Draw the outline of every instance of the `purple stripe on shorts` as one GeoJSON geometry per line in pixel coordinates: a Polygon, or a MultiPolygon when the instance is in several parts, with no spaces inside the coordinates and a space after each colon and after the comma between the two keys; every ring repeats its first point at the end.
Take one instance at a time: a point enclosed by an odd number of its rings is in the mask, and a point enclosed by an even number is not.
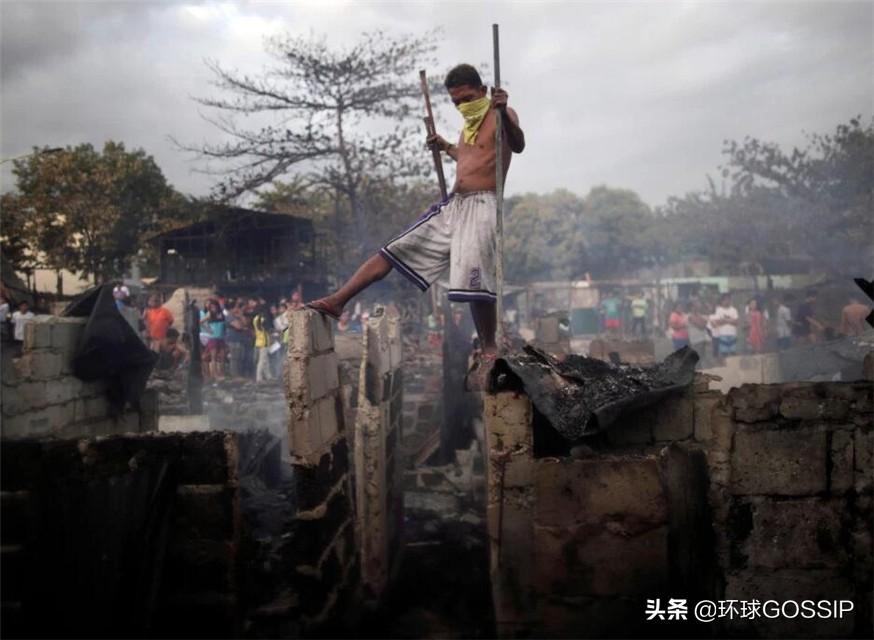
{"type": "Polygon", "coordinates": [[[420,216],[418,220],[395,237],[390,240],[385,246],[386,246],[399,239],[440,213],[442,209],[452,198],[455,194],[449,194],[446,199],[432,205],[420,216]]]}
{"type": "Polygon", "coordinates": [[[384,257],[403,275],[419,288],[423,291],[427,290],[429,285],[426,280],[390,252],[386,247],[380,248],[380,254],[384,257]]]}
{"type": "Polygon", "coordinates": [[[496,294],[485,290],[462,290],[450,289],[448,293],[448,297],[450,301],[464,302],[471,301],[480,301],[495,302],[497,298],[496,294]]]}

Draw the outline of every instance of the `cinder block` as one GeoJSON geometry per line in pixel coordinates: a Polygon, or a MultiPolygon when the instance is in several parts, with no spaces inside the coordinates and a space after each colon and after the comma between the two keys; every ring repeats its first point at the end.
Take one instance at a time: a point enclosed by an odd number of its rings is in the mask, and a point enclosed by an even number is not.
{"type": "Polygon", "coordinates": [[[18,390],[20,384],[13,386],[3,385],[0,388],[0,411],[4,417],[18,415],[27,409],[18,390]]]}
{"type": "Polygon", "coordinates": [[[316,352],[322,352],[334,349],[334,342],[332,322],[328,317],[322,314],[314,312],[308,312],[311,325],[311,339],[312,337],[311,349],[316,352]]]}
{"type": "Polygon", "coordinates": [[[830,481],[829,488],[832,493],[842,493],[851,489],[854,484],[854,452],[853,431],[835,430],[832,434],[830,456],[831,460],[830,481]]]}
{"type": "Polygon", "coordinates": [[[23,353],[37,349],[45,349],[51,347],[51,333],[53,316],[45,315],[38,315],[25,325],[24,330],[23,353]]]}
{"type": "MultiPolygon", "coordinates": [[[[504,467],[504,472],[503,483],[506,488],[519,487],[533,486],[535,475],[536,466],[531,450],[524,450],[517,455],[511,455],[504,467]]],[[[501,482],[497,477],[496,481],[501,482]]]]}
{"type": "Polygon", "coordinates": [[[307,365],[307,370],[309,394],[309,398],[313,400],[324,397],[339,387],[338,366],[336,354],[332,353],[311,357],[307,365]]]}
{"type": "Polygon", "coordinates": [[[67,371],[70,367],[64,354],[56,352],[42,350],[38,350],[24,355],[21,359],[23,365],[27,367],[27,376],[34,380],[51,380],[59,377],[67,371]]]}
{"type": "Polygon", "coordinates": [[[73,376],[65,376],[65,377],[49,381],[45,383],[45,405],[62,404],[74,400],[82,395],[86,385],[79,379],[73,376]]]}
{"type": "Polygon", "coordinates": [[[669,574],[668,557],[668,533],[666,525],[628,537],[600,527],[594,528],[588,527],[556,528],[534,525],[535,542],[536,590],[544,594],[618,596],[637,595],[644,596],[662,592],[668,585],[669,574]]]}
{"type": "Polygon", "coordinates": [[[311,406],[293,409],[289,425],[289,452],[295,464],[306,466],[316,466],[323,452],[320,447],[322,440],[319,408],[317,403],[311,406]]]}
{"type": "Polygon", "coordinates": [[[35,410],[48,405],[46,398],[46,383],[41,381],[22,383],[8,394],[9,406],[6,405],[6,399],[4,399],[4,411],[12,415],[35,410]]]}
{"type": "Polygon", "coordinates": [[[307,310],[300,310],[289,314],[289,331],[288,354],[308,355],[313,352],[312,319],[317,313],[307,310]]]}
{"type": "Polygon", "coordinates": [[[725,402],[721,401],[716,404],[711,413],[711,428],[713,439],[713,444],[716,449],[724,451],[729,451],[732,449],[736,430],[736,425],[731,416],[731,409],[725,402]]]}
{"type": "Polygon", "coordinates": [[[711,417],[716,406],[721,399],[721,395],[717,393],[709,392],[708,393],[698,394],[694,397],[693,419],[694,423],[694,438],[698,441],[710,441],[713,437],[713,433],[711,417]]]}
{"type": "Polygon", "coordinates": [[[809,385],[799,387],[787,390],[783,395],[780,406],[780,414],[784,417],[789,419],[810,420],[821,417],[825,408],[825,398],[818,397],[815,393],[813,386],[809,385]]]}
{"type": "Polygon", "coordinates": [[[51,341],[52,347],[66,356],[70,359],[78,347],[87,319],[83,318],[56,317],[52,327],[51,341]]]}
{"type": "Polygon", "coordinates": [[[320,437],[320,441],[316,444],[317,449],[328,451],[327,446],[334,438],[338,432],[338,421],[336,396],[329,396],[323,398],[317,402],[315,409],[318,413],[318,426],[320,437]]]}
{"type": "Polygon", "coordinates": [[[752,529],[744,544],[747,566],[775,569],[784,568],[807,568],[840,567],[847,563],[848,559],[846,546],[842,540],[841,513],[847,508],[843,499],[810,498],[797,500],[776,500],[766,499],[752,504],[752,529]]]}
{"type": "Polygon", "coordinates": [[[667,519],[667,502],[659,471],[658,460],[653,456],[607,456],[583,459],[540,459],[536,461],[535,477],[536,497],[536,517],[538,525],[558,527],[581,523],[597,523],[620,522],[625,535],[632,535],[665,523],[667,519]]]}
{"type": "Polygon", "coordinates": [[[489,448],[500,450],[518,445],[531,448],[533,446],[532,407],[529,399],[525,395],[511,392],[502,392],[497,394],[485,394],[483,398],[483,411],[489,448]]]}
{"type": "Polygon", "coordinates": [[[653,422],[653,436],[656,441],[675,441],[687,439],[693,435],[694,427],[694,405],[690,393],[686,393],[668,396],[652,408],[655,415],[653,422]]]}
{"type": "Polygon", "coordinates": [[[53,434],[61,429],[70,418],[64,413],[65,405],[57,405],[4,418],[2,424],[2,434],[4,438],[45,437],[53,434]]]}
{"type": "Polygon", "coordinates": [[[744,384],[738,388],[734,388],[729,391],[727,400],[732,410],[732,417],[739,422],[752,423],[773,420],[779,413],[781,398],[781,385],[744,384]]]}
{"type": "Polygon", "coordinates": [[[825,432],[813,429],[786,429],[766,428],[758,431],[739,431],[735,434],[732,461],[731,492],[735,494],[750,495],[776,494],[794,496],[815,494],[824,491],[827,485],[826,458],[828,453],[825,432]]]}
{"type": "Polygon", "coordinates": [[[323,315],[314,311],[303,309],[290,314],[289,352],[304,355],[331,350],[334,346],[333,332],[330,319],[323,315]]]}

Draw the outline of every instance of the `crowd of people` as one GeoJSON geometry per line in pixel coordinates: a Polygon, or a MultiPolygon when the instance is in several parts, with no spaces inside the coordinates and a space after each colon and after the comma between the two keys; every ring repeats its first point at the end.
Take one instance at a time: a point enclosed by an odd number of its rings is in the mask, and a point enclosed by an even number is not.
{"type": "MultiPolygon", "coordinates": [[[[289,297],[270,303],[261,296],[213,296],[203,301],[199,309],[198,328],[201,351],[202,372],[205,379],[215,382],[223,380],[266,382],[280,377],[281,364],[287,349],[289,322],[287,312],[303,307],[300,289],[295,289],[289,297]]],[[[132,302],[129,290],[125,286],[116,285],[113,292],[119,311],[143,339],[145,344],[158,355],[157,371],[175,370],[189,363],[192,343],[182,341],[182,333],[188,336],[181,319],[176,318],[156,294],[150,295],[144,309],[140,312],[132,302]]]]}
{"type": "MultiPolygon", "coordinates": [[[[817,290],[810,289],[798,296],[788,292],[770,296],[754,295],[746,299],[741,313],[731,300],[738,297],[723,293],[715,303],[700,297],[668,302],[663,314],[667,337],[671,339],[675,349],[690,345],[700,352],[707,347],[715,358],[742,353],[761,353],[773,350],[783,350],[797,344],[811,344],[843,335],[850,336],[858,335],[867,330],[866,318],[871,311],[857,296],[851,296],[841,311],[841,321],[835,325],[822,320],[823,315],[817,307],[817,290]]],[[[639,291],[627,298],[616,292],[609,292],[603,297],[599,306],[601,329],[604,333],[642,338],[651,335],[656,314],[652,302],[639,291]]]]}
{"type": "MultiPolygon", "coordinates": [[[[855,336],[869,329],[866,320],[872,309],[852,295],[841,311],[840,323],[826,323],[817,305],[817,292],[811,288],[799,297],[787,292],[768,297],[759,295],[749,297],[741,312],[732,302],[733,295],[723,294],[714,304],[703,297],[668,302],[663,324],[675,350],[687,345],[704,354],[708,349],[715,359],[741,353],[756,353],[786,349],[797,344],[810,344],[842,335],[855,336]]],[[[270,303],[261,296],[213,296],[201,302],[199,330],[204,378],[213,381],[228,379],[239,381],[250,379],[263,382],[279,378],[288,343],[289,312],[303,307],[301,291],[296,287],[289,296],[270,303]]],[[[151,295],[143,309],[136,307],[127,286],[118,283],[112,291],[118,310],[148,347],[158,355],[156,369],[163,371],[177,369],[189,363],[192,344],[181,318],[176,319],[158,295],[151,295]]],[[[656,313],[651,302],[639,291],[628,298],[611,291],[603,297],[599,307],[602,330],[608,334],[647,337],[652,333],[656,313]]],[[[13,306],[5,293],[0,301],[0,323],[4,341],[12,341],[19,349],[24,337],[24,327],[35,315],[25,300],[13,306]]],[[[338,333],[361,332],[368,319],[368,312],[359,303],[351,310],[344,310],[335,327],[338,333]]],[[[432,314],[425,319],[430,346],[438,346],[442,321],[432,314]]]]}
{"type": "Polygon", "coordinates": [[[238,381],[253,379],[257,382],[265,382],[278,378],[281,373],[281,364],[287,350],[289,325],[288,312],[303,307],[300,290],[295,290],[290,297],[269,303],[261,296],[217,297],[208,298],[200,312],[200,338],[205,379],[216,381],[227,378],[238,381]]]}
{"type": "Polygon", "coordinates": [[[842,310],[840,323],[835,327],[824,321],[817,309],[817,292],[809,289],[799,304],[792,294],[782,294],[768,300],[763,296],[752,296],[747,300],[742,313],[733,305],[730,294],[723,294],[711,310],[700,300],[674,302],[667,320],[668,329],[675,349],[688,345],[700,350],[710,343],[713,357],[723,357],[741,352],[754,354],[772,350],[784,350],[796,344],[812,344],[837,336],[854,336],[863,333],[867,327],[865,319],[871,310],[852,296],[842,310]],[[738,344],[738,336],[743,335],[743,345],[738,344]]]}

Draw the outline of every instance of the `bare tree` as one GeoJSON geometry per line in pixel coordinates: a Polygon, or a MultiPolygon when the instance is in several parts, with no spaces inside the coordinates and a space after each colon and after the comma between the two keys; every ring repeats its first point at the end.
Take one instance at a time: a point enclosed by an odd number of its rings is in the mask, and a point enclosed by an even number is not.
{"type": "Polygon", "coordinates": [[[199,98],[196,102],[218,112],[216,117],[206,117],[229,138],[225,143],[182,147],[199,154],[204,160],[221,160],[220,179],[213,195],[226,201],[285,177],[295,179],[305,188],[327,190],[335,203],[335,230],[360,244],[368,240],[368,194],[387,181],[428,174],[427,156],[421,151],[424,136],[419,118],[414,117],[421,109],[417,70],[433,62],[437,32],[420,37],[391,37],[380,31],[364,34],[358,42],[342,48],[331,48],[323,37],[299,37],[287,35],[266,40],[266,49],[277,63],[254,76],[227,69],[214,60],[206,62],[215,76],[214,85],[225,93],[225,97],[199,98]]]}

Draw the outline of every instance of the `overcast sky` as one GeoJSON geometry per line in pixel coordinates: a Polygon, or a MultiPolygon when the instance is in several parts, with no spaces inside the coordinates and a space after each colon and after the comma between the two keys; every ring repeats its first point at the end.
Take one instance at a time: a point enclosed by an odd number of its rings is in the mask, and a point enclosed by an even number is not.
{"type": "MultiPolygon", "coordinates": [[[[263,49],[264,37],[281,32],[326,34],[330,42],[341,45],[374,28],[417,35],[439,25],[445,30],[438,55],[444,69],[459,61],[491,61],[491,23],[500,23],[502,77],[526,134],[528,148],[514,163],[508,180],[507,194],[565,187],[582,195],[598,183],[634,189],[650,204],[706,186],[705,174],[717,175],[723,140],[754,136],[790,147],[804,144],[803,132],[828,132],[858,113],[869,119],[874,108],[874,5],[870,2],[368,2],[256,2],[222,3],[135,2],[2,2],[0,157],[6,159],[28,151],[33,145],[59,146],[117,140],[152,154],[173,186],[188,193],[207,194],[212,179],[196,172],[192,158],[175,149],[168,137],[194,142],[217,140],[217,131],[202,120],[192,96],[213,95],[204,58],[214,58],[226,66],[255,71],[270,62],[263,49]]],[[[447,136],[456,136],[459,119],[443,98],[447,136]]],[[[2,190],[11,188],[8,162],[2,170],[2,190]]]]}

